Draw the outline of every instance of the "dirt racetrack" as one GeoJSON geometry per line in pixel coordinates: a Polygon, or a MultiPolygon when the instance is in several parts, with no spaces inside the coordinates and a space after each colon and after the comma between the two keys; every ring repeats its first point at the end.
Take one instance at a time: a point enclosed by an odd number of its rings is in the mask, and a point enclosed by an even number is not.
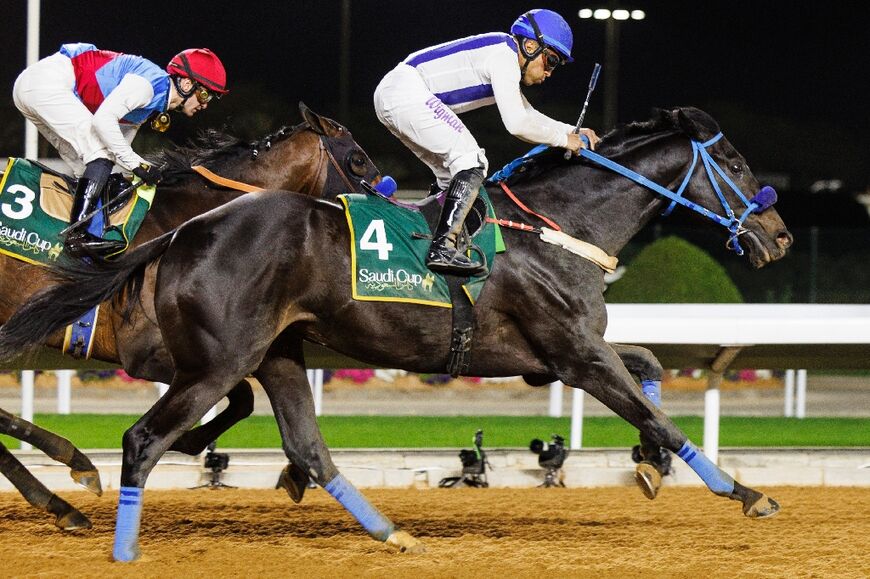
{"type": "Polygon", "coordinates": [[[870,577],[870,488],[786,487],[763,489],[782,504],[780,515],[768,520],[746,520],[738,503],[715,497],[704,489],[669,487],[654,501],[647,501],[635,488],[567,489],[501,489],[369,490],[365,493],[394,522],[426,543],[427,553],[414,555],[395,553],[368,537],[341,507],[322,490],[310,490],[300,505],[293,504],[283,491],[247,490],[146,491],[141,538],[142,560],[132,564],[109,563],[118,492],[108,492],[101,499],[81,492],[63,495],[92,518],[93,530],[66,534],[54,528],[50,518],[30,507],[15,492],[0,493],[0,574],[4,577],[388,577],[700,577],[870,577]]]}

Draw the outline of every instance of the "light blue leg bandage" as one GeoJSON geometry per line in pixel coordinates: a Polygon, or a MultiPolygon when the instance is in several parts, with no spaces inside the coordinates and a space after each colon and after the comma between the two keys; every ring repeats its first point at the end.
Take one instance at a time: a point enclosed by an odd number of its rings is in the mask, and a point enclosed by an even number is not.
{"type": "Polygon", "coordinates": [[[711,491],[720,496],[730,496],[734,489],[734,479],[713,463],[694,445],[688,439],[678,452],[678,456],[686,462],[698,475],[705,483],[711,491]]]}
{"type": "Polygon", "coordinates": [[[392,522],[381,514],[343,475],[339,474],[323,488],[328,492],[347,510],[351,513],[371,536],[385,542],[395,529],[392,522]]]}
{"type": "Polygon", "coordinates": [[[121,486],[120,493],[113,554],[114,561],[127,562],[134,561],[139,557],[138,538],[142,506],[143,489],[135,487],[125,487],[121,486]]]}
{"type": "Polygon", "coordinates": [[[655,380],[644,380],[641,382],[643,394],[658,408],[661,408],[661,381],[655,380]]]}

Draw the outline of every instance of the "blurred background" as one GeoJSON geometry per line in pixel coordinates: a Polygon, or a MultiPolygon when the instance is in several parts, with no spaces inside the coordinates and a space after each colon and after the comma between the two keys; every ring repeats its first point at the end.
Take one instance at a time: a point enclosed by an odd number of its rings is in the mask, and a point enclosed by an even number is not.
{"type": "MultiPolygon", "coordinates": [[[[710,112],[762,182],[774,185],[781,195],[777,207],[797,239],[789,257],[759,272],[751,271],[745,260],[724,250],[725,235],[681,211],[651,224],[619,257],[629,271],[636,256],[653,241],[677,237],[709,256],[737,289],[737,293],[699,290],[679,301],[870,303],[870,154],[870,126],[866,87],[870,45],[865,38],[868,7],[838,2],[806,6],[788,2],[713,1],[693,4],[678,1],[588,2],[551,1],[539,4],[509,0],[494,2],[446,0],[434,4],[394,0],[308,0],[277,3],[184,2],[184,7],[162,0],[143,3],[93,0],[83,3],[41,1],[40,57],[54,53],[63,42],[91,42],[101,48],[142,55],[163,66],[179,50],[203,45],[214,50],[227,65],[231,94],[192,120],[175,116],[170,131],[162,135],[143,127],[134,146],[142,153],[188,140],[202,127],[218,127],[240,137],[252,139],[300,121],[296,105],[300,101],[349,127],[383,172],[395,176],[401,189],[425,189],[431,180],[426,168],[376,121],[371,96],[381,77],[412,51],[471,34],[508,30],[514,19],[528,9],[542,7],[559,11],[573,27],[575,64],[560,68],[544,85],[523,90],[536,109],[571,124],[579,115],[594,62],[605,67],[584,123],[603,134],[619,123],[649,118],[651,108],[692,105],[710,112]],[[581,9],[628,9],[627,20],[580,18],[581,9]],[[630,17],[635,10],[643,11],[643,20],[630,17]]],[[[24,122],[11,101],[12,83],[25,64],[27,1],[6,1],[0,27],[4,47],[0,81],[0,155],[24,155],[24,122]]],[[[494,107],[485,107],[461,117],[486,151],[492,172],[531,147],[507,134],[494,107]]],[[[668,288],[654,287],[647,294],[626,296],[621,301],[675,301],[668,288]]],[[[56,155],[44,141],[40,142],[40,157],[56,155]]],[[[674,285],[695,287],[696,279],[677,279],[674,285]]],[[[668,254],[667,247],[650,259],[661,264],[668,254]]]]}

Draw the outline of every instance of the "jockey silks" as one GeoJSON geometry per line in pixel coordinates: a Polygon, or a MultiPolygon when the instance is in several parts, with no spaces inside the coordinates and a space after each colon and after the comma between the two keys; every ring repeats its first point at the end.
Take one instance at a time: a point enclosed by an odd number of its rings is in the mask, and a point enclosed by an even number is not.
{"type": "Polygon", "coordinates": [[[63,44],[59,52],[70,58],[73,65],[75,76],[75,92],[88,110],[94,113],[127,74],[134,74],[147,80],[153,88],[153,96],[148,105],[132,110],[122,118],[121,122],[137,125],[141,125],[155,112],[165,112],[168,103],[170,84],[170,78],[167,72],[157,65],[143,57],[104,50],[98,50],[94,45],[85,43],[63,44]]]}

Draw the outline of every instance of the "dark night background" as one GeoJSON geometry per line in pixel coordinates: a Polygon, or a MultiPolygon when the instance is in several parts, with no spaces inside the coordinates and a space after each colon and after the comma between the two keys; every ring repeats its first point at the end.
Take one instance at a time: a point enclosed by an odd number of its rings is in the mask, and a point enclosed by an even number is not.
{"type": "MultiPolygon", "coordinates": [[[[341,0],[273,2],[130,2],[42,0],[40,56],[51,54],[64,42],[86,41],[103,48],[142,55],[163,66],[180,49],[198,46],[211,47],[227,65],[231,94],[190,121],[175,115],[172,128],[163,138],[143,127],[135,145],[141,151],[190,138],[200,126],[222,127],[243,138],[254,138],[299,120],[296,104],[299,100],[348,126],[384,172],[396,176],[401,188],[424,188],[430,180],[427,170],[375,119],[371,94],[382,76],[409,53],[429,45],[477,33],[508,30],[516,16],[536,6],[561,12],[575,31],[574,64],[561,68],[544,85],[523,90],[538,110],[572,124],[579,113],[594,62],[605,63],[605,24],[577,17],[579,8],[613,6],[646,11],[646,20],[621,22],[618,117],[621,122],[648,118],[650,108],[692,104],[710,112],[761,179],[773,181],[781,192],[780,210],[789,226],[848,226],[870,232],[867,211],[853,199],[870,187],[870,129],[867,84],[870,44],[867,37],[868,3],[833,3],[721,1],[545,2],[506,0],[495,2],[458,1],[351,0],[349,90],[345,109],[340,98],[341,0]]],[[[23,154],[23,122],[12,104],[11,87],[26,58],[26,0],[6,1],[0,27],[4,49],[0,85],[0,154],[23,154]]],[[[505,132],[494,106],[462,115],[487,153],[492,171],[531,148],[505,132]]],[[[612,127],[602,127],[605,67],[584,124],[603,132],[612,127]]]]}

